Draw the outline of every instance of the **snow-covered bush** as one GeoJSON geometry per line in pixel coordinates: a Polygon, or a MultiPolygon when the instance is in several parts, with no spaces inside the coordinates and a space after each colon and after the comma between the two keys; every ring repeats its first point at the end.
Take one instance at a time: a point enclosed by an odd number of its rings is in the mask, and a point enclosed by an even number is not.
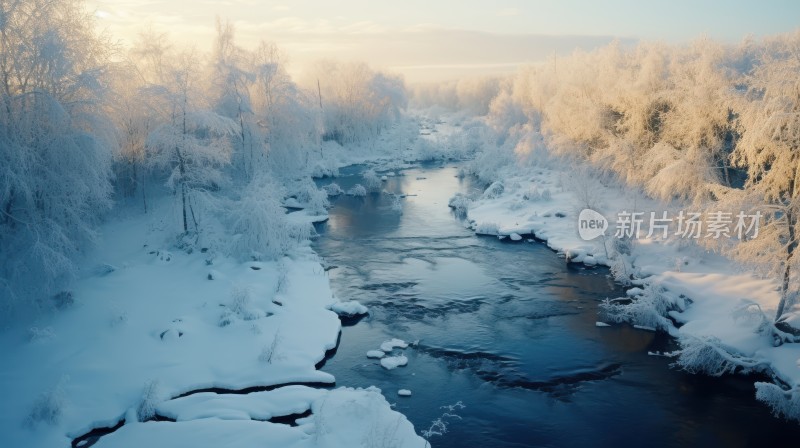
{"type": "Polygon", "coordinates": [[[534,202],[541,201],[547,201],[551,200],[551,194],[550,190],[546,188],[542,189],[536,186],[531,186],[523,195],[523,199],[534,202]]]}
{"type": "Polygon", "coordinates": [[[628,256],[617,253],[612,260],[610,268],[610,273],[614,281],[624,286],[630,286],[634,271],[628,256]]]}
{"type": "Polygon", "coordinates": [[[155,415],[158,404],[162,402],[165,398],[158,380],[150,380],[145,383],[142,394],[136,412],[137,417],[140,422],[144,422],[152,419],[155,415]]]}
{"type": "Polygon", "coordinates": [[[495,199],[501,196],[505,190],[504,184],[500,181],[496,181],[487,187],[482,196],[483,199],[495,199]]]}
{"type": "Polygon", "coordinates": [[[440,159],[443,155],[441,148],[429,139],[420,138],[416,140],[414,147],[414,151],[416,154],[419,161],[431,161],[440,159]]]}
{"type": "Polygon", "coordinates": [[[327,159],[321,158],[323,159],[317,159],[311,169],[310,172],[311,177],[316,178],[335,177],[339,177],[339,170],[335,160],[327,159]]]}
{"type": "MultiPolygon", "coordinates": [[[[282,196],[280,187],[269,179],[259,176],[243,189],[238,200],[227,201],[222,213],[222,219],[229,224],[229,229],[233,235],[229,245],[229,251],[240,258],[252,258],[250,257],[273,259],[278,258],[310,236],[310,231],[307,227],[291,224],[286,219],[285,211],[282,207],[278,198],[282,196]]],[[[325,192],[318,192],[324,197],[325,192]]]]}
{"type": "Polygon", "coordinates": [[[249,289],[241,287],[234,287],[231,292],[231,301],[229,307],[232,312],[242,317],[243,319],[248,320],[252,313],[252,301],[249,289]]]}
{"type": "Polygon", "coordinates": [[[289,284],[289,274],[287,265],[285,260],[281,260],[278,264],[277,280],[276,287],[276,293],[282,293],[287,291],[289,284]]]}
{"type": "Polygon", "coordinates": [[[305,205],[306,209],[313,213],[318,214],[324,213],[327,208],[330,207],[327,190],[318,188],[316,186],[310,179],[305,179],[303,182],[295,183],[292,189],[290,189],[290,194],[293,194],[297,200],[301,204],[305,205]]]}
{"type": "Polygon", "coordinates": [[[770,406],[774,414],[777,416],[795,420],[800,420],[800,387],[795,386],[793,389],[785,390],[776,384],[761,382],[755,382],[756,392],[756,398],[770,406]]]}
{"type": "Polygon", "coordinates": [[[616,322],[626,322],[636,325],[668,331],[674,326],[667,316],[669,311],[676,310],[683,311],[687,305],[683,299],[673,300],[664,289],[651,284],[646,284],[641,294],[631,299],[625,298],[607,299],[601,304],[601,308],[609,320],[616,322]]]}
{"type": "Polygon", "coordinates": [[[765,365],[758,361],[742,356],[724,345],[720,340],[712,336],[704,336],[700,337],[686,334],[682,334],[679,338],[681,348],[672,355],[678,355],[674,365],[692,373],[701,373],[713,376],[720,376],[739,372],[748,373],[761,370],[765,365]]]}
{"type": "Polygon", "coordinates": [[[278,346],[282,339],[279,329],[275,334],[270,344],[264,346],[260,355],[259,356],[259,361],[270,364],[275,360],[280,360],[280,354],[278,354],[278,346]]]}
{"type": "Polygon", "coordinates": [[[27,417],[26,421],[26,425],[33,427],[41,423],[50,425],[54,425],[58,423],[63,413],[66,402],[65,393],[63,389],[66,380],[62,378],[54,388],[42,393],[37,399],[27,417]]]}
{"type": "Polygon", "coordinates": [[[375,172],[374,170],[370,169],[363,173],[363,178],[364,186],[368,192],[379,192],[382,187],[382,182],[379,176],[375,172]]]}
{"type": "Polygon", "coordinates": [[[231,299],[228,305],[231,314],[223,312],[220,318],[219,326],[223,327],[231,323],[234,315],[245,321],[250,321],[261,318],[265,315],[264,311],[255,306],[253,302],[251,293],[249,289],[237,286],[231,290],[231,299]]]}
{"type": "Polygon", "coordinates": [[[333,182],[324,186],[323,189],[326,193],[328,197],[332,197],[337,196],[344,194],[343,190],[337,183],[333,182]]]}
{"type": "Polygon", "coordinates": [[[455,213],[459,216],[466,216],[471,202],[468,197],[461,193],[457,193],[452,197],[448,200],[448,206],[453,209],[455,213]]]}
{"type": "Polygon", "coordinates": [[[364,197],[367,195],[367,191],[365,187],[360,184],[356,184],[348,190],[346,194],[351,196],[360,197],[364,197]]]}

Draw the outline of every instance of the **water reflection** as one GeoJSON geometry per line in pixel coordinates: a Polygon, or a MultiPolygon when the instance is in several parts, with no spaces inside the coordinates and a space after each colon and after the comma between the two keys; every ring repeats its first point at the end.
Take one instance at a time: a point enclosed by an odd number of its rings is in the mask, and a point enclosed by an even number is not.
{"type": "MultiPolygon", "coordinates": [[[[711,379],[670,370],[668,359],[646,355],[648,351],[670,350],[671,342],[664,336],[623,326],[596,328],[597,305],[602,299],[622,293],[602,269],[571,268],[543,244],[511,243],[474,235],[446,209],[447,200],[456,192],[476,188],[469,179],[457,179],[455,167],[413,169],[387,180],[383,188],[394,194],[406,194],[402,214],[392,209],[390,195],[335,199],[329,222],[320,225],[316,250],[336,267],[329,272],[337,296],[356,299],[369,306],[372,314],[355,326],[344,329],[339,350],[323,369],[334,374],[339,384],[351,386],[377,385],[421,431],[443,412],[439,407],[462,400],[467,406],[445,436],[431,440],[434,446],[458,447],[577,446],[747,446],[758,441],[779,443],[785,436],[800,440],[798,425],[777,420],[753,398],[752,380],[741,378],[711,379]],[[420,343],[406,350],[409,366],[387,372],[364,354],[392,336],[420,343]],[[412,398],[396,398],[399,388],[412,389],[412,398]]],[[[335,180],[344,189],[362,181],[354,170],[335,180]]]]}

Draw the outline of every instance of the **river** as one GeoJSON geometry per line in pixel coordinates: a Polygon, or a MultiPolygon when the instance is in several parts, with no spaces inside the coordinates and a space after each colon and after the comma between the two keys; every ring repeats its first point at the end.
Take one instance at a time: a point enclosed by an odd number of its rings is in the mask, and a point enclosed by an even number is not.
{"type": "MultiPolygon", "coordinates": [[[[337,352],[322,368],[336,376],[338,385],[357,387],[376,386],[412,421],[420,434],[445,413],[446,433],[429,437],[433,447],[727,446],[780,445],[782,440],[800,440],[800,425],[773,418],[766,406],[754,400],[753,379],[736,376],[716,378],[688,374],[670,367],[670,359],[647,354],[676,348],[667,336],[620,325],[597,327],[599,302],[625,293],[609,279],[607,269],[569,266],[542,242],[512,242],[474,235],[446,206],[451,195],[482,187],[469,178],[458,178],[456,166],[435,164],[409,169],[383,183],[386,192],[407,196],[401,199],[402,212],[397,211],[390,194],[371,194],[364,198],[341,196],[333,200],[329,221],[317,225],[316,251],[325,259],[335,294],[344,300],[355,299],[370,307],[370,316],[344,328],[337,352]],[[366,352],[395,337],[418,343],[404,350],[409,365],[392,370],[383,369],[377,360],[366,358],[366,352]],[[396,396],[400,388],[413,391],[410,397],[396,396]]],[[[361,166],[347,167],[335,181],[345,190],[361,181],[361,166]]]]}

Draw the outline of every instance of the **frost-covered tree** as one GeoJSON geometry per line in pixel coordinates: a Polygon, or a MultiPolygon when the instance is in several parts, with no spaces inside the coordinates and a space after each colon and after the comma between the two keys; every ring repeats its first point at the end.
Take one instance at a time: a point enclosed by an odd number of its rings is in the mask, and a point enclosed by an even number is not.
{"type": "Polygon", "coordinates": [[[147,145],[150,164],[155,168],[164,170],[168,173],[167,184],[176,194],[180,201],[183,232],[190,232],[190,218],[193,229],[198,231],[197,220],[193,201],[200,199],[199,193],[218,190],[225,180],[222,169],[230,162],[231,151],[230,137],[238,131],[235,121],[210,111],[202,102],[202,95],[198,95],[197,89],[200,81],[195,71],[199,63],[194,52],[187,51],[173,57],[173,63],[166,70],[166,85],[160,87],[169,107],[169,119],[153,131],[148,138],[147,145]]]}
{"type": "Polygon", "coordinates": [[[233,234],[231,248],[231,253],[240,257],[254,259],[277,259],[310,235],[310,226],[292,223],[287,220],[285,211],[280,202],[283,190],[279,184],[264,174],[259,174],[240,192],[242,193],[227,204],[225,218],[233,234]]]}
{"type": "Polygon", "coordinates": [[[73,259],[94,236],[94,227],[99,215],[110,206],[110,168],[116,141],[113,124],[106,118],[104,108],[110,45],[93,30],[92,19],[79,0],[50,1],[46,0],[4,1],[0,2],[0,254],[0,298],[25,297],[50,292],[75,271],[73,259]]]}
{"type": "Polygon", "coordinates": [[[757,237],[740,245],[736,253],[746,260],[765,264],[771,272],[779,277],[782,285],[781,298],[776,317],[778,319],[797,302],[800,291],[798,246],[800,237],[800,31],[773,43],[773,51],[767,51],[748,79],[749,88],[740,112],[741,136],[733,155],[735,163],[748,171],[748,179],[742,202],[765,214],[765,222],[757,237]]]}
{"type": "Polygon", "coordinates": [[[288,61],[286,55],[273,43],[261,42],[253,54],[254,71],[256,75],[255,90],[253,96],[259,127],[266,135],[267,164],[276,175],[283,176],[303,168],[309,163],[309,158],[319,153],[321,128],[318,93],[303,90],[293,81],[287,72],[288,61]]]}
{"type": "Polygon", "coordinates": [[[217,34],[212,55],[212,83],[215,99],[214,110],[221,115],[232,119],[237,125],[236,133],[232,135],[233,142],[233,163],[235,171],[245,180],[251,179],[258,170],[262,168],[265,155],[264,139],[255,115],[251,95],[257,74],[252,65],[250,54],[236,45],[234,39],[236,31],[230,22],[224,22],[217,18],[217,34]]]}
{"type": "Polygon", "coordinates": [[[404,83],[401,78],[389,74],[376,72],[363,63],[340,63],[333,61],[320,61],[316,67],[308,84],[318,88],[320,104],[323,112],[324,138],[328,140],[334,140],[341,144],[350,143],[376,137],[384,129],[392,124],[398,117],[400,111],[406,107],[407,101],[404,83]]]}

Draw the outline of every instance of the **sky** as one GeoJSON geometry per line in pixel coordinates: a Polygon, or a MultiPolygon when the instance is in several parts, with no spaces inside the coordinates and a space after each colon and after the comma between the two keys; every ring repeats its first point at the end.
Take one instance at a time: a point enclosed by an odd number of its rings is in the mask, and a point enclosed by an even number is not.
{"type": "Polygon", "coordinates": [[[211,49],[216,16],[229,20],[236,26],[238,44],[253,48],[262,40],[273,41],[289,55],[291,73],[298,74],[308,65],[319,59],[361,60],[379,68],[401,73],[410,82],[428,82],[482,75],[510,73],[521,65],[540,62],[556,54],[567,54],[578,48],[590,50],[617,39],[623,42],[654,39],[678,44],[704,35],[733,44],[748,35],[761,36],[787,32],[800,28],[800,0],[729,1],[711,0],[614,0],[592,1],[562,0],[406,0],[389,2],[384,0],[290,1],[235,0],[88,0],[88,5],[95,13],[99,25],[125,44],[132,43],[146,26],[168,34],[175,43],[195,46],[201,50],[211,49]]]}

